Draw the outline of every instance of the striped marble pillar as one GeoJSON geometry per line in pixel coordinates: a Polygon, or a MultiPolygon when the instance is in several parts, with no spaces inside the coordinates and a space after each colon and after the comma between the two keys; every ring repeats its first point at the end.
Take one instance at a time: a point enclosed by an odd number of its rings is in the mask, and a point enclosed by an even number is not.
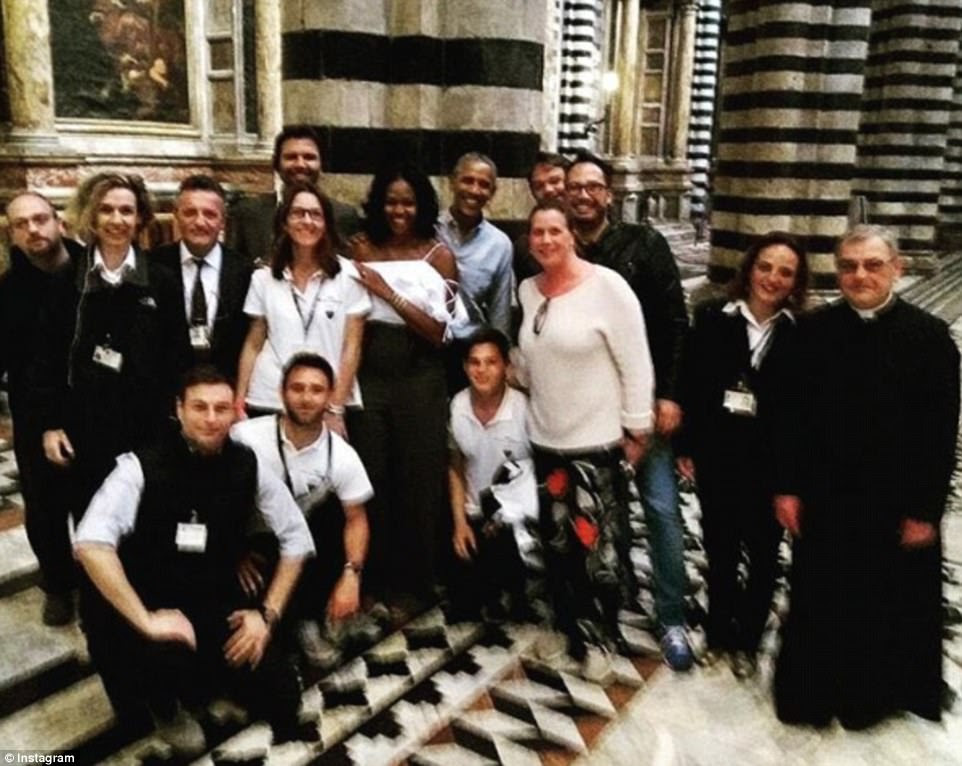
{"type": "Polygon", "coordinates": [[[558,136],[558,152],[570,152],[594,148],[596,135],[588,130],[589,124],[596,120],[603,105],[599,87],[601,68],[601,37],[603,29],[603,0],[561,0],[562,10],[561,82],[558,136]]]}
{"type": "Polygon", "coordinates": [[[692,82],[691,113],[689,125],[688,157],[692,172],[691,211],[693,220],[702,221],[706,214],[706,203],[709,190],[709,175],[711,162],[712,134],[718,73],[720,41],[721,0],[702,0],[697,11],[693,77],[692,82]]]}
{"type": "Polygon", "coordinates": [[[871,10],[869,0],[838,0],[834,3],[758,2],[735,0],[728,2],[716,171],[712,201],[712,249],[709,274],[714,282],[727,280],[754,236],[775,229],[789,230],[806,241],[817,285],[835,283],[831,253],[834,240],[845,228],[856,155],[856,142],[871,10]]]}
{"type": "Polygon", "coordinates": [[[868,220],[889,226],[897,233],[903,253],[918,258],[914,265],[923,266],[934,251],[940,189],[942,185],[955,73],[962,23],[962,4],[956,0],[916,0],[910,4],[899,0],[874,0],[872,22],[858,141],[857,171],[852,193],[866,197],[868,220]]]}
{"type": "Polygon", "coordinates": [[[357,202],[364,199],[372,173],[386,160],[405,159],[418,164],[435,179],[444,198],[447,190],[446,178],[458,156],[473,149],[490,155],[499,167],[499,186],[488,213],[495,219],[513,219],[531,206],[525,176],[541,141],[544,46],[550,3],[507,0],[394,0],[343,0],[336,2],[285,0],[282,6],[282,84],[284,123],[311,123],[320,129],[323,141],[324,185],[334,196],[357,202]]]}
{"type": "Polygon", "coordinates": [[[962,46],[956,60],[956,70],[953,85],[953,95],[946,143],[945,164],[943,169],[939,200],[937,240],[941,248],[954,249],[962,248],[962,46]]]}

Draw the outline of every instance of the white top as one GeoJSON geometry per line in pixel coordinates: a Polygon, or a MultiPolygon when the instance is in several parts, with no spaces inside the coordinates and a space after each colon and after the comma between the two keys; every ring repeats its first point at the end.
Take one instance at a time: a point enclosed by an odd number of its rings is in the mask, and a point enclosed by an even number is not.
{"type": "MultiPolygon", "coordinates": [[[[75,534],[75,544],[96,543],[116,547],[121,540],[133,532],[145,483],[142,467],[135,453],[129,452],[118,456],[116,466],[93,497],[75,534]]],[[[269,528],[278,537],[281,555],[287,557],[301,557],[314,554],[314,544],[305,520],[283,483],[268,471],[262,469],[258,462],[255,505],[269,528]]]]}
{"type": "MultiPolygon", "coordinates": [[[[204,263],[200,275],[206,301],[207,311],[207,326],[212,328],[216,315],[219,296],[219,281],[222,262],[222,249],[220,243],[215,243],[213,248],[203,258],[204,263]]],[[[184,295],[185,315],[189,326],[191,317],[191,309],[194,283],[198,267],[191,253],[182,240],[179,247],[184,295]]]]}
{"type": "Polygon", "coordinates": [[[118,268],[112,270],[107,267],[99,247],[94,247],[92,271],[98,271],[102,279],[107,283],[113,286],[120,285],[123,280],[124,273],[136,271],[136,254],[133,246],[130,246],[124,259],[118,268]]]}
{"type": "Polygon", "coordinates": [[[464,458],[466,486],[466,510],[471,516],[480,513],[479,493],[491,485],[495,472],[509,457],[518,460],[532,457],[527,428],[528,402],[524,394],[510,387],[506,390],[496,414],[487,424],[482,424],[475,414],[471,404],[469,387],[453,396],[450,407],[449,438],[450,447],[457,450],[464,458]]]}
{"type": "MultiPolygon", "coordinates": [[[[448,309],[448,301],[455,286],[449,286],[444,278],[428,260],[432,249],[424,258],[418,260],[364,261],[366,266],[378,272],[392,289],[447,328],[446,337],[450,337],[450,332],[455,325],[466,320],[466,312],[460,299],[456,299],[454,312],[448,309]]],[[[405,322],[390,303],[377,296],[372,296],[372,309],[368,320],[403,326],[405,322]]]]}
{"type": "Polygon", "coordinates": [[[776,322],[782,315],[787,316],[790,321],[794,322],[794,316],[788,308],[784,307],[766,320],[759,322],[744,299],[727,302],[722,310],[725,314],[733,315],[739,312],[746,321],[746,330],[748,343],[751,354],[751,366],[755,369],[759,369],[773,339],[773,334],[776,322]]]}
{"type": "Polygon", "coordinates": [[[294,496],[302,510],[307,513],[332,491],[344,506],[366,503],[375,494],[365,469],[355,450],[337,434],[324,427],[317,440],[299,450],[292,444],[281,427],[281,442],[284,452],[284,461],[278,450],[277,416],[270,415],[239,422],[232,427],[231,437],[253,449],[261,466],[285,483],[289,480],[294,496]]]}
{"type": "Polygon", "coordinates": [[[532,442],[549,449],[579,451],[611,446],[620,440],[623,427],[632,430],[651,430],[654,377],[641,306],[631,289],[620,274],[595,264],[590,275],[568,292],[548,300],[539,290],[534,277],[522,281],[518,293],[524,316],[519,334],[522,379],[527,381],[530,396],[529,429],[532,442]],[[534,334],[534,319],[546,301],[539,323],[540,334],[534,334]]]}
{"type": "MultiPolygon", "coordinates": [[[[320,354],[329,361],[336,372],[339,368],[347,318],[367,315],[371,310],[371,301],[368,292],[357,280],[357,271],[349,260],[337,255],[341,269],[332,279],[319,271],[312,275],[304,292],[296,289],[289,269],[285,269],[282,279],[274,279],[268,266],[259,269],[253,274],[244,307],[245,313],[253,317],[264,317],[267,323],[267,338],[255,362],[246,398],[249,406],[280,411],[282,407],[280,388],[282,367],[297,352],[308,351],[320,354]]],[[[360,392],[356,380],[346,405],[361,406],[360,392]]]]}

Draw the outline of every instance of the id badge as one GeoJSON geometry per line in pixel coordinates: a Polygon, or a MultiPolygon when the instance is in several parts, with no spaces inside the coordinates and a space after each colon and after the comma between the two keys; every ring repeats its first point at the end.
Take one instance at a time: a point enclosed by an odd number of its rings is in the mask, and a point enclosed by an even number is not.
{"type": "Polygon", "coordinates": [[[93,361],[99,365],[119,373],[122,367],[123,358],[121,353],[107,346],[101,345],[97,345],[94,349],[92,357],[93,361]]]}
{"type": "Polygon", "coordinates": [[[209,334],[208,328],[204,325],[192,325],[189,329],[190,342],[193,349],[198,350],[204,350],[209,349],[210,345],[209,334]]]}
{"type": "Polygon", "coordinates": [[[190,553],[202,553],[206,551],[207,533],[207,528],[205,524],[199,523],[188,523],[178,522],[175,540],[178,551],[190,553]]]}
{"type": "Polygon", "coordinates": [[[733,414],[745,416],[754,417],[756,413],[757,405],[756,399],[753,393],[749,391],[729,390],[724,393],[723,407],[733,414]]]}

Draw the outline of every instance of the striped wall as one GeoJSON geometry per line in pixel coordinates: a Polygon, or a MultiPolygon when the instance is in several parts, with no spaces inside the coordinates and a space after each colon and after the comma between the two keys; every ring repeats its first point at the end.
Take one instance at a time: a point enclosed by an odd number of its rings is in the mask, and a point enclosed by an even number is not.
{"type": "Polygon", "coordinates": [[[602,106],[600,87],[600,75],[602,70],[601,49],[603,30],[603,0],[560,0],[562,16],[561,79],[558,133],[558,151],[566,153],[595,148],[595,136],[586,134],[585,129],[588,123],[596,119],[602,106]]]}
{"type": "Polygon", "coordinates": [[[442,3],[424,1],[342,0],[336,3],[311,0],[286,0],[282,7],[282,89],[285,123],[305,122],[317,126],[322,134],[326,187],[331,193],[356,202],[364,198],[371,175],[385,159],[406,158],[439,179],[443,197],[446,177],[458,156],[473,149],[488,153],[497,163],[501,179],[489,213],[494,218],[508,218],[531,205],[524,179],[541,141],[544,46],[550,3],[543,0],[520,3],[509,0],[446,0],[442,3]]]}
{"type": "Polygon", "coordinates": [[[721,39],[720,34],[722,0],[702,0],[697,12],[690,122],[689,126],[688,159],[690,163],[692,187],[690,201],[692,220],[703,220],[706,214],[710,182],[711,147],[721,39]]]}
{"type": "Polygon", "coordinates": [[[721,86],[721,109],[712,208],[712,250],[709,275],[717,282],[730,276],[754,236],[773,229],[789,230],[807,242],[816,284],[834,282],[831,252],[834,239],[846,228],[851,182],[855,168],[864,64],[867,53],[871,9],[869,0],[835,0],[831,2],[754,2],[734,0],[728,3],[721,86]]]}
{"type": "Polygon", "coordinates": [[[875,0],[862,101],[862,118],[858,136],[857,171],[852,193],[867,197],[869,221],[890,226],[898,234],[902,251],[925,253],[934,250],[939,196],[943,183],[946,149],[962,22],[962,5],[956,0],[875,0]]]}
{"type": "Polygon", "coordinates": [[[953,84],[953,95],[947,134],[945,161],[942,176],[942,184],[940,189],[937,239],[942,246],[962,247],[962,49],[961,47],[956,59],[956,69],[953,84]]]}

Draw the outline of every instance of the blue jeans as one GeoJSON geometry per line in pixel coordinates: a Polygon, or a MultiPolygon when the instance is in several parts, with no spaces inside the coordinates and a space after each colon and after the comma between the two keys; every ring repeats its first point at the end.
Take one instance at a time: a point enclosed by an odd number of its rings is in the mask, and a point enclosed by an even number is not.
{"type": "Polygon", "coordinates": [[[637,470],[636,479],[648,529],[653,573],[654,596],[658,622],[664,627],[685,624],[684,599],[686,580],[683,556],[684,548],[682,520],[679,509],[679,497],[673,453],[669,444],[659,437],[652,435],[648,452],[637,470]]]}

